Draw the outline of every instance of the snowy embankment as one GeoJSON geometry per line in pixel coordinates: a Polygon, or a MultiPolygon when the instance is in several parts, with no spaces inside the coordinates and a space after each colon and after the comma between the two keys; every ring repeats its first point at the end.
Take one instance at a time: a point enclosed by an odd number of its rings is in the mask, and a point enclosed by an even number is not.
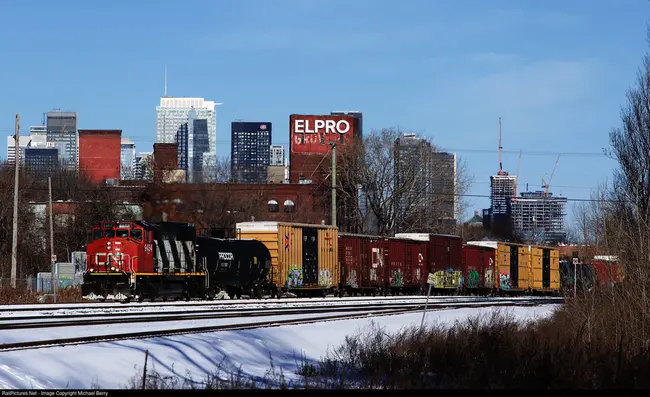
{"type": "MultiPolygon", "coordinates": [[[[347,336],[368,328],[370,321],[385,328],[386,332],[395,332],[406,326],[420,325],[423,313],[415,313],[364,319],[346,320],[240,331],[228,331],[89,344],[0,353],[0,388],[68,388],[73,389],[126,387],[134,376],[141,375],[146,351],[149,352],[148,368],[162,375],[190,376],[193,380],[200,381],[219,367],[234,371],[240,367],[245,375],[263,377],[270,368],[270,355],[277,372],[281,369],[288,378],[292,378],[302,357],[314,363],[327,354],[328,349],[339,346],[347,336]]],[[[456,321],[479,315],[488,315],[496,310],[508,313],[522,320],[533,320],[550,315],[559,305],[544,305],[531,307],[450,309],[428,312],[425,324],[451,325],[456,321]]]]}

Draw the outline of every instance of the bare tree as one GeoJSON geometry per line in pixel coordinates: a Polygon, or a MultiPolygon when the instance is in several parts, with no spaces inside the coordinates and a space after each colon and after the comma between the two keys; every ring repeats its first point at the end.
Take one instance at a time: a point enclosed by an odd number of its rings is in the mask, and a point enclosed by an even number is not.
{"type": "MultiPolygon", "coordinates": [[[[617,327],[616,334],[631,329],[637,329],[635,344],[647,349],[650,344],[650,330],[648,326],[649,307],[648,300],[648,285],[650,274],[650,55],[646,53],[642,66],[638,72],[636,85],[628,90],[626,103],[621,110],[622,126],[609,132],[611,149],[606,152],[619,163],[614,172],[612,188],[604,197],[610,200],[600,214],[603,220],[604,238],[611,239],[605,242],[619,258],[619,262],[625,269],[624,291],[620,298],[625,304],[627,323],[617,327]]],[[[650,44],[650,29],[647,36],[650,44]]]]}
{"type": "Polygon", "coordinates": [[[429,142],[401,132],[395,129],[383,129],[369,134],[353,148],[342,152],[341,159],[340,183],[342,198],[347,200],[348,205],[355,205],[354,210],[348,210],[349,219],[360,232],[368,232],[388,235],[398,232],[430,232],[457,231],[456,219],[460,218],[466,207],[466,202],[463,198],[471,182],[465,163],[454,158],[454,154],[446,153],[429,142]],[[359,196],[363,202],[359,206],[359,196]]]}
{"type": "Polygon", "coordinates": [[[231,173],[230,158],[226,156],[224,157],[216,157],[214,161],[209,162],[205,164],[202,172],[201,183],[226,183],[231,182],[231,173]]]}

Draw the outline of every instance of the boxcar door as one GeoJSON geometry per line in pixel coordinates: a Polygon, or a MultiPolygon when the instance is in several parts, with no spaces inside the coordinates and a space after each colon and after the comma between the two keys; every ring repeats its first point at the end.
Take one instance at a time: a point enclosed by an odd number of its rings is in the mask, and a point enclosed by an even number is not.
{"type": "Polygon", "coordinates": [[[318,231],[314,228],[304,228],[302,232],[303,238],[302,253],[303,251],[303,280],[304,284],[318,284],[318,231]]]}
{"type": "Polygon", "coordinates": [[[550,269],[551,262],[550,249],[543,249],[542,264],[542,287],[546,289],[546,288],[550,288],[550,284],[551,278],[550,276],[551,272],[551,267],[550,269]]]}
{"type": "Polygon", "coordinates": [[[414,283],[413,282],[412,267],[414,262],[413,257],[414,246],[410,244],[406,244],[406,256],[404,266],[404,285],[406,286],[414,283]]]}
{"type": "Polygon", "coordinates": [[[518,283],[519,279],[519,252],[518,247],[514,246],[510,246],[510,271],[511,287],[515,289],[519,287],[518,283]]]}

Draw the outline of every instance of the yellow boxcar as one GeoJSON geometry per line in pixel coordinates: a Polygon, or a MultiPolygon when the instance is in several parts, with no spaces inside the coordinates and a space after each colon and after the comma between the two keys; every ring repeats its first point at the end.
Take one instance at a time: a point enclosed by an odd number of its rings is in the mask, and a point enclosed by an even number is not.
{"type": "Polygon", "coordinates": [[[511,255],[510,246],[505,243],[499,242],[496,251],[496,269],[495,286],[498,290],[505,291],[510,291],[512,287],[510,265],[511,267],[511,255]]]}
{"type": "Polygon", "coordinates": [[[523,290],[529,290],[531,287],[531,246],[517,246],[518,256],[518,289],[523,290]]]}
{"type": "Polygon", "coordinates": [[[339,274],[340,270],[338,266],[338,229],[330,225],[317,225],[294,223],[256,221],[258,222],[244,222],[236,224],[240,237],[257,239],[266,245],[270,252],[272,263],[271,275],[272,281],[279,290],[331,290],[338,286],[339,274]]]}

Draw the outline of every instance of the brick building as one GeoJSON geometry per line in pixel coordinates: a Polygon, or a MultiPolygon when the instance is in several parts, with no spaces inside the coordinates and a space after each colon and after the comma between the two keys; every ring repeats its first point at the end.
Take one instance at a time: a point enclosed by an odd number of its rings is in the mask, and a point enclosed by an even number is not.
{"type": "Polygon", "coordinates": [[[79,168],[93,182],[102,184],[113,181],[117,182],[120,178],[121,158],[121,130],[79,130],[79,168]]]}
{"type": "Polygon", "coordinates": [[[219,225],[223,227],[232,227],[237,222],[254,220],[265,221],[280,221],[310,223],[330,222],[330,209],[328,193],[312,185],[286,184],[168,184],[166,185],[151,185],[145,195],[143,202],[143,218],[153,221],[193,222],[198,226],[219,225]]]}

